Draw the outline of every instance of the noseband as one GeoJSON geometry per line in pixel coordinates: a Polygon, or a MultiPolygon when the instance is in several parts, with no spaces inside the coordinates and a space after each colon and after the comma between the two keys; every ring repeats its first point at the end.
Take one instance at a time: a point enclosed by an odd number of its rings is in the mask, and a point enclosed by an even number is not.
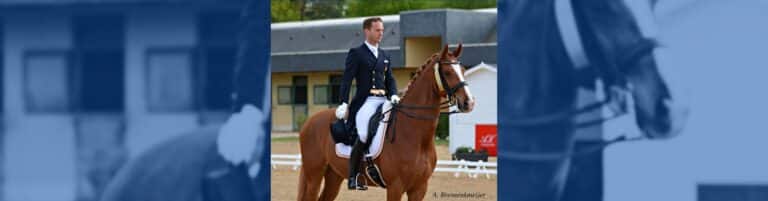
{"type": "Polygon", "coordinates": [[[440,92],[446,92],[446,98],[448,101],[449,106],[456,104],[456,100],[455,95],[458,90],[463,87],[469,85],[465,81],[461,81],[454,86],[449,86],[446,80],[444,74],[440,70],[440,64],[447,65],[457,65],[461,63],[459,62],[437,61],[434,66],[434,71],[436,83],[440,92]],[[444,88],[445,85],[449,88],[444,88]]]}

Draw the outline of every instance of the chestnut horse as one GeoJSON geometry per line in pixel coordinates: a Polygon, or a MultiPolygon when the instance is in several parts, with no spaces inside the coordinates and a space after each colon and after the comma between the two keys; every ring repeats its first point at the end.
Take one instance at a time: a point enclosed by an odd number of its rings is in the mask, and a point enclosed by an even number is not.
{"type": "MultiPolygon", "coordinates": [[[[474,99],[464,81],[462,69],[458,61],[462,47],[460,43],[458,48],[449,53],[447,44],[441,52],[430,57],[411,80],[406,88],[401,102],[393,107],[391,116],[398,121],[391,120],[382,152],[374,161],[381,170],[383,178],[387,184],[387,200],[399,201],[405,192],[409,200],[423,200],[427,191],[428,181],[435,168],[437,159],[434,141],[438,118],[443,105],[442,100],[447,96],[449,103],[456,103],[460,112],[470,112],[474,106],[474,99]]],[[[347,159],[336,156],[335,145],[330,133],[330,126],[336,119],[333,108],[314,114],[304,125],[300,132],[300,144],[302,159],[298,196],[298,200],[334,200],[345,177],[349,170],[347,159]],[[318,199],[318,192],[324,179],[324,188],[318,199]]]]}

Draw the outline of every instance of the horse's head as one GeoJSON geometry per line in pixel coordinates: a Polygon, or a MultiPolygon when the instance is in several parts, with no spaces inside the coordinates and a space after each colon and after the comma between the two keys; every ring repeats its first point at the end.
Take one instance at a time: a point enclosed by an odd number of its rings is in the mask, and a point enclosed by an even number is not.
{"type": "Polygon", "coordinates": [[[475,97],[472,96],[469,87],[464,78],[464,69],[460,64],[458,58],[461,56],[462,46],[460,43],[457,48],[451,52],[449,51],[448,44],[444,47],[434,65],[434,68],[436,84],[441,95],[445,95],[451,103],[456,104],[458,108],[461,112],[469,112],[473,110],[475,103],[475,97]]]}
{"type": "Polygon", "coordinates": [[[656,37],[657,28],[655,25],[651,3],[640,1],[620,7],[621,1],[605,1],[605,4],[611,5],[615,8],[613,13],[607,12],[602,14],[617,16],[615,21],[602,24],[598,18],[607,17],[585,13],[589,22],[594,23],[592,27],[596,35],[593,39],[602,51],[597,53],[607,57],[606,66],[616,68],[605,70],[608,79],[624,81],[634,100],[634,106],[638,125],[647,136],[653,138],[664,138],[676,135],[681,131],[688,111],[672,104],[672,95],[659,72],[658,65],[654,52],[657,46],[656,37]]]}

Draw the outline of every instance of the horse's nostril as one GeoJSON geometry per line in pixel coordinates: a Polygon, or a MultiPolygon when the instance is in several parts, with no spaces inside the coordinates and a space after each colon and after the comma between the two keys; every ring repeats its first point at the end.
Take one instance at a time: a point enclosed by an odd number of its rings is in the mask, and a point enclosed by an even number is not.
{"type": "Polygon", "coordinates": [[[465,111],[471,108],[470,107],[470,106],[468,102],[462,102],[459,107],[461,111],[465,111]]]}

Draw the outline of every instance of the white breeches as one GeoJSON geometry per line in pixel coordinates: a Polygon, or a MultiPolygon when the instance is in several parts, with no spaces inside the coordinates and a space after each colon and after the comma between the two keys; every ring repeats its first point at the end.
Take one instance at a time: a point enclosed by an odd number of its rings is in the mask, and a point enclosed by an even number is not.
{"type": "Polygon", "coordinates": [[[361,142],[366,142],[367,138],[368,126],[371,116],[375,113],[377,108],[381,105],[386,102],[387,99],[384,97],[373,96],[369,96],[359,110],[356,115],[355,120],[359,138],[361,142]]]}

